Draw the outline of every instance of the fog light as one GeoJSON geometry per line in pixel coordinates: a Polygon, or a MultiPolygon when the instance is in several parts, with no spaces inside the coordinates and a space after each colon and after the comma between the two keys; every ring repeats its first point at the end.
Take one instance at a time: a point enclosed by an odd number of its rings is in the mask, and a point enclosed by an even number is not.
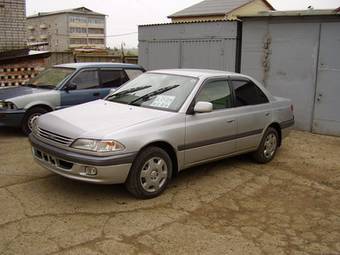
{"type": "Polygon", "coordinates": [[[85,166],[85,171],[86,175],[94,176],[97,175],[97,169],[95,167],[87,166],[86,168],[85,166]]]}

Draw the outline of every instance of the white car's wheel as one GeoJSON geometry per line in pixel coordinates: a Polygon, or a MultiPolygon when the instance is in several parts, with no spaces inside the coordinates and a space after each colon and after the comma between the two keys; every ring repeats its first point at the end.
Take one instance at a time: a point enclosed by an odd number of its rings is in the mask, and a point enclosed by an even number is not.
{"type": "Polygon", "coordinates": [[[141,198],[152,198],[157,196],[162,193],[165,189],[167,185],[170,180],[172,172],[172,162],[167,152],[160,148],[156,147],[148,147],[141,152],[137,157],[134,162],[132,166],[127,180],[125,184],[129,192],[136,197],[141,198]]]}
{"type": "Polygon", "coordinates": [[[266,163],[271,161],[274,157],[276,153],[279,143],[279,136],[277,130],[271,127],[269,127],[266,131],[263,137],[260,145],[258,149],[253,154],[253,158],[259,163],[266,163]]]}

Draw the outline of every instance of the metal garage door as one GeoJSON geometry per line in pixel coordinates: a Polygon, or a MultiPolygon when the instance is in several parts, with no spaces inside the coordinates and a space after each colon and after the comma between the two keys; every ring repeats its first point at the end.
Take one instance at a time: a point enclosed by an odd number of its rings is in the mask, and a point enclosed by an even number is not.
{"type": "Polygon", "coordinates": [[[180,52],[179,49],[179,41],[171,40],[164,40],[162,41],[150,42],[148,45],[148,68],[149,70],[169,68],[179,67],[180,52]]]}
{"type": "Polygon", "coordinates": [[[294,105],[296,121],[296,127],[302,130],[311,131],[315,89],[315,82],[319,33],[319,23],[313,23],[269,22],[256,21],[252,22],[245,22],[243,26],[242,55],[242,66],[241,71],[246,74],[253,76],[263,82],[268,89],[276,96],[286,97],[292,99],[294,105]]]}
{"type": "Polygon", "coordinates": [[[322,23],[321,28],[320,45],[318,66],[317,83],[313,128],[313,132],[323,134],[340,135],[340,27],[339,23],[322,23]]]}
{"type": "Polygon", "coordinates": [[[237,32],[238,30],[237,21],[217,21],[215,22],[174,23],[167,24],[139,26],[139,63],[148,70],[164,68],[203,68],[234,71],[236,64],[236,48],[238,36],[237,32]]]}
{"type": "Polygon", "coordinates": [[[298,24],[269,24],[269,30],[272,39],[270,49],[271,47],[270,66],[267,80],[266,82],[267,86],[274,95],[286,97],[292,99],[294,106],[294,110],[296,121],[296,127],[303,130],[311,131],[315,90],[315,78],[317,58],[317,48],[319,37],[319,24],[315,23],[311,23],[305,24],[302,23],[298,24]]]}
{"type": "Polygon", "coordinates": [[[222,40],[197,40],[193,41],[182,41],[182,68],[200,68],[219,69],[226,70],[225,64],[223,64],[224,61],[222,40]]]}

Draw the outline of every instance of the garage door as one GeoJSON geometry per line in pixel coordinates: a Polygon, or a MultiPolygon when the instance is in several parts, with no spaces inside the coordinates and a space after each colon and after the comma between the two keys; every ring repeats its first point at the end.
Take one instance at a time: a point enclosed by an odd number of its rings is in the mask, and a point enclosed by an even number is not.
{"type": "Polygon", "coordinates": [[[320,47],[317,80],[317,85],[315,103],[313,127],[313,132],[323,134],[336,135],[340,135],[340,34],[339,23],[323,23],[321,26],[320,47]]]}

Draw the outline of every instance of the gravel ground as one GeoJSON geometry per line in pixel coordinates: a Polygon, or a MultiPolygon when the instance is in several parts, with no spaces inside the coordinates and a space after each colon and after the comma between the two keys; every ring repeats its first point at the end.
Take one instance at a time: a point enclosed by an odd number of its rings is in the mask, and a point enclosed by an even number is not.
{"type": "Polygon", "coordinates": [[[0,254],[7,254],[160,254],[340,254],[340,138],[330,137],[295,131],[285,140],[274,161],[266,165],[255,164],[245,156],[225,160],[193,168],[183,172],[173,181],[165,193],[158,198],[143,201],[134,199],[127,193],[122,185],[100,186],[72,181],[52,174],[33,163],[28,142],[19,132],[0,128],[0,254]]]}

